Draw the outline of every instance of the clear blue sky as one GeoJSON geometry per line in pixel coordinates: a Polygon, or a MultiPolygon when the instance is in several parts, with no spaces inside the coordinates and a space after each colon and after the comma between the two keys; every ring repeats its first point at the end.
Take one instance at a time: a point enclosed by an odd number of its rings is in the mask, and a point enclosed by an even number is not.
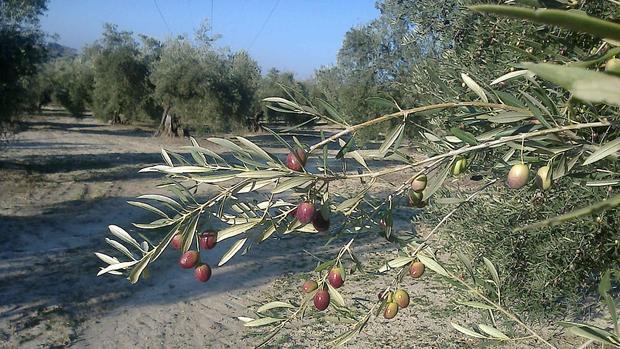
{"type": "Polygon", "coordinates": [[[42,19],[42,26],[47,33],[60,35],[59,43],[78,49],[100,37],[103,24],[107,22],[117,24],[120,29],[148,35],[162,40],[172,35],[186,34],[193,38],[194,31],[205,18],[210,19],[213,26],[213,32],[222,35],[217,45],[229,47],[234,50],[246,49],[260,64],[264,73],[271,67],[295,72],[297,77],[302,79],[311,76],[314,69],[334,63],[346,31],[352,27],[369,22],[379,14],[374,5],[376,0],[213,0],[213,13],[210,0],[49,0],[48,10],[42,19]],[[156,3],[164,18],[157,11],[156,3]]]}

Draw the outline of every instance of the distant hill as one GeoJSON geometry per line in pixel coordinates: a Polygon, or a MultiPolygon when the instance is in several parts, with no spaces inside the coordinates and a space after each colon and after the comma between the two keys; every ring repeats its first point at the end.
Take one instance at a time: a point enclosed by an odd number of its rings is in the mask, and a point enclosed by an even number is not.
{"type": "Polygon", "coordinates": [[[58,43],[52,42],[48,43],[47,44],[47,48],[50,58],[67,57],[72,57],[77,56],[78,52],[76,49],[65,46],[58,43]]]}

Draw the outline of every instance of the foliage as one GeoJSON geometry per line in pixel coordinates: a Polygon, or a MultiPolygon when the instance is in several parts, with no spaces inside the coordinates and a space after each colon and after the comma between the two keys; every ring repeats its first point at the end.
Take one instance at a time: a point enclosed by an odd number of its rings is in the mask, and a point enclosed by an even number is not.
{"type": "Polygon", "coordinates": [[[94,66],[93,110],[96,117],[116,123],[152,118],[159,114],[158,109],[154,104],[151,97],[153,88],[148,79],[149,71],[147,63],[141,58],[140,47],[138,43],[133,37],[131,32],[118,31],[117,26],[106,24],[104,28],[103,38],[89,48],[87,54],[93,58],[94,66]]]}
{"type": "MultiPolygon", "coordinates": [[[[496,188],[481,196],[485,199],[456,214],[443,234],[448,250],[459,250],[476,261],[484,257],[494,261],[500,270],[508,271],[502,277],[505,299],[518,313],[526,313],[531,317],[565,316],[569,311],[582,313],[584,299],[595,291],[600,277],[606,270],[620,268],[620,247],[617,234],[618,210],[605,211],[597,215],[591,215],[556,226],[528,231],[515,231],[512,227],[519,227],[580,208],[583,202],[598,202],[608,197],[607,187],[570,186],[573,179],[565,178],[554,184],[555,188],[547,192],[525,189],[516,192],[505,188],[496,188]]],[[[419,218],[423,221],[437,223],[453,206],[452,205],[433,205],[419,218]]]]}
{"type": "Polygon", "coordinates": [[[153,63],[151,80],[155,88],[155,97],[165,111],[173,114],[183,124],[198,130],[209,131],[227,131],[244,124],[254,106],[260,73],[257,63],[244,51],[230,54],[213,50],[209,45],[195,46],[185,38],[178,38],[165,41],[160,59],[153,63]]]}
{"type": "Polygon", "coordinates": [[[41,90],[39,100],[39,106],[45,103],[48,96],[52,101],[61,105],[65,108],[74,116],[78,117],[82,116],[86,109],[92,102],[92,92],[94,81],[92,62],[84,61],[84,57],[79,57],[73,58],[69,57],[67,58],[60,58],[46,64],[42,72],[38,75],[41,90]]]}
{"type": "Polygon", "coordinates": [[[44,36],[39,27],[38,18],[46,9],[46,1],[42,0],[17,1],[8,0],[0,3],[0,56],[0,109],[0,128],[4,128],[6,123],[10,122],[29,106],[27,88],[28,90],[27,79],[36,73],[39,63],[43,62],[46,57],[46,52],[43,40],[44,36]]]}

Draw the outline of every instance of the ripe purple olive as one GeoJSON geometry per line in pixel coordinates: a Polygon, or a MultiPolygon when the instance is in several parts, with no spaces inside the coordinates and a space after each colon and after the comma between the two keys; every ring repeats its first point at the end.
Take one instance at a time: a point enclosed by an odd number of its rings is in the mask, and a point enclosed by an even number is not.
{"type": "Polygon", "coordinates": [[[328,280],[331,286],[335,288],[338,288],[342,286],[344,282],[344,280],[342,276],[342,269],[338,267],[334,267],[329,271],[328,276],[328,280]]]}
{"type": "Polygon", "coordinates": [[[398,311],[398,304],[393,302],[388,302],[384,311],[384,318],[387,319],[391,319],[395,317],[397,315],[398,311]]]}
{"type": "Polygon", "coordinates": [[[201,249],[210,249],[214,248],[217,242],[217,232],[207,230],[207,231],[203,232],[199,238],[199,244],[201,249]]]}
{"type": "Polygon", "coordinates": [[[512,167],[508,174],[507,183],[510,188],[514,189],[518,189],[522,187],[527,184],[529,177],[529,169],[527,165],[523,164],[517,164],[512,166],[512,167]]]}
{"type": "Polygon", "coordinates": [[[174,235],[171,241],[171,245],[173,249],[178,250],[181,248],[182,242],[182,234],[177,234],[175,235],[174,235]]]}
{"type": "Polygon", "coordinates": [[[423,193],[418,191],[410,190],[409,193],[409,202],[410,206],[415,207],[419,207],[422,205],[423,208],[423,193]]]}
{"type": "Polygon", "coordinates": [[[182,254],[179,260],[179,264],[182,268],[187,269],[193,268],[196,264],[198,262],[198,258],[199,256],[197,251],[190,250],[182,254]]]}
{"type": "Polygon", "coordinates": [[[422,262],[418,261],[415,261],[410,264],[409,273],[411,277],[415,278],[419,278],[423,275],[425,270],[425,266],[422,262]]]}
{"type": "Polygon", "coordinates": [[[317,210],[314,214],[312,221],[313,226],[317,231],[322,232],[326,231],[328,230],[330,226],[330,222],[329,218],[324,218],[322,212],[321,214],[321,210],[317,210]]]}
{"type": "Polygon", "coordinates": [[[397,303],[400,308],[405,308],[409,305],[410,301],[410,298],[408,293],[404,290],[402,289],[398,289],[394,294],[393,298],[395,303],[397,303]]]}
{"type": "Polygon", "coordinates": [[[318,285],[316,281],[312,280],[308,280],[304,282],[302,286],[302,291],[305,293],[309,293],[317,289],[318,287],[318,285]]]}
{"type": "Polygon", "coordinates": [[[312,221],[312,219],[314,216],[314,212],[315,212],[313,203],[308,202],[301,202],[297,207],[296,209],[295,216],[301,223],[306,224],[312,221]]]}
{"type": "Polygon", "coordinates": [[[205,282],[209,280],[211,276],[211,269],[208,264],[201,264],[195,268],[194,273],[196,279],[201,282],[205,282]]]}
{"type": "Polygon", "coordinates": [[[411,189],[416,192],[421,192],[426,188],[427,182],[427,176],[423,174],[418,176],[411,182],[411,189]]]}
{"type": "Polygon", "coordinates": [[[324,289],[317,291],[313,299],[314,304],[317,310],[321,311],[325,310],[328,306],[330,302],[330,296],[328,291],[324,289]]]}
{"type": "Polygon", "coordinates": [[[537,187],[543,190],[547,190],[551,187],[552,183],[551,179],[549,175],[550,167],[548,166],[544,166],[540,168],[539,168],[536,175],[535,180],[537,187]]]}
{"type": "Polygon", "coordinates": [[[304,150],[300,148],[296,148],[295,150],[287,155],[286,166],[290,169],[294,171],[301,172],[306,163],[307,158],[307,154],[304,150]]]}

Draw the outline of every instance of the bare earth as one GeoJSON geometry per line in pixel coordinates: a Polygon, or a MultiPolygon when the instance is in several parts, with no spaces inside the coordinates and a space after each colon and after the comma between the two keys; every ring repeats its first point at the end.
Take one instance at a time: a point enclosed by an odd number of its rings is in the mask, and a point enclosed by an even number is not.
{"type": "MultiPolygon", "coordinates": [[[[41,116],[31,120],[27,131],[18,134],[16,140],[0,152],[0,348],[74,347],[79,348],[175,348],[179,347],[250,348],[260,343],[264,331],[245,328],[236,316],[257,317],[253,310],[257,305],[276,299],[297,299],[300,281],[317,263],[304,249],[324,257],[331,257],[347,241],[338,241],[327,247],[323,246],[325,239],[317,236],[299,237],[269,241],[234,259],[223,267],[214,269],[213,277],[207,284],[197,284],[191,272],[181,271],[176,262],[178,255],[168,250],[151,269],[151,277],[131,286],[125,278],[113,276],[95,277],[101,263],[92,253],[96,251],[110,251],[104,244],[108,224],[115,224],[129,229],[131,222],[146,222],[153,217],[141,210],[127,205],[126,201],[140,194],[153,193],[159,177],[137,173],[138,169],[161,162],[160,147],[175,149],[186,144],[185,140],[169,140],[151,137],[152,130],[126,126],[110,126],[89,118],[81,120],[63,116],[41,116]]],[[[474,323],[479,316],[462,311],[458,318],[453,317],[455,294],[438,283],[436,276],[428,273],[425,282],[406,281],[406,287],[412,296],[412,305],[391,321],[377,319],[370,324],[361,336],[349,343],[348,347],[422,348],[471,347],[478,343],[464,338],[450,328],[450,320],[464,324],[474,323]]],[[[344,324],[331,325],[323,319],[307,319],[292,323],[275,338],[270,346],[295,348],[318,347],[348,327],[344,324]]],[[[353,274],[342,291],[348,302],[370,305],[383,282],[388,282],[390,277],[372,281],[365,274],[353,274]]],[[[359,241],[355,250],[365,262],[377,266],[396,251],[381,239],[372,237],[359,241]]],[[[208,256],[208,262],[214,266],[228,246],[221,244],[208,256]]],[[[414,231],[408,212],[397,223],[400,230],[414,231]]],[[[264,135],[253,140],[269,144],[264,135]]],[[[336,190],[347,192],[344,184],[336,190]]]]}

